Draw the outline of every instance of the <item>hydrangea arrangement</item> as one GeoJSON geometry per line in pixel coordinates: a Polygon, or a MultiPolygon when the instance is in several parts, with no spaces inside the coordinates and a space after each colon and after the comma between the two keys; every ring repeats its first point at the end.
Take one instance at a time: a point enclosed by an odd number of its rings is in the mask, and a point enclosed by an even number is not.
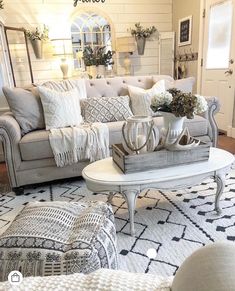
{"type": "Polygon", "coordinates": [[[174,88],[162,93],[158,94],[153,97],[151,101],[151,109],[155,112],[160,111],[173,113],[177,117],[182,117],[186,116],[189,120],[194,118],[194,114],[198,114],[202,113],[206,111],[208,107],[207,102],[203,96],[198,95],[194,95],[190,93],[184,93],[181,91],[174,88]]]}

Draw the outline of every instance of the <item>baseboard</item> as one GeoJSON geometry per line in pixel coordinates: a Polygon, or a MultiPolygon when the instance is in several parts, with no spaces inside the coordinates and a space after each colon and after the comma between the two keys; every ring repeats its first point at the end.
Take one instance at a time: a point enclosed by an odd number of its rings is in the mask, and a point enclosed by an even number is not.
{"type": "Polygon", "coordinates": [[[227,136],[230,137],[235,138],[235,128],[233,127],[228,127],[227,136]]]}
{"type": "Polygon", "coordinates": [[[230,137],[235,138],[235,128],[232,128],[232,136],[230,137]]]}

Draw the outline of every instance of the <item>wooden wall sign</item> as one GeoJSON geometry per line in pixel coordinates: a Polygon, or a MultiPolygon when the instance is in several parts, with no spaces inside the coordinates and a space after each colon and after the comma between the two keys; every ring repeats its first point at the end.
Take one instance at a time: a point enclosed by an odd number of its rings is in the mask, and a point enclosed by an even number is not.
{"type": "Polygon", "coordinates": [[[188,17],[183,18],[179,20],[179,24],[178,39],[178,46],[190,45],[191,44],[191,40],[192,22],[192,16],[188,16],[188,17]]]}

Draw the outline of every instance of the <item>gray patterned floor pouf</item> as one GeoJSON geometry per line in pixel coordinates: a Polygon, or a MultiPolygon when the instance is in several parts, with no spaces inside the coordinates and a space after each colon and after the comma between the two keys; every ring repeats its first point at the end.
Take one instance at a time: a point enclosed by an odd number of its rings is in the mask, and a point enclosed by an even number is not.
{"type": "Polygon", "coordinates": [[[7,230],[0,237],[0,281],[6,281],[9,273],[13,270],[18,270],[22,273],[24,277],[31,276],[46,276],[77,273],[89,273],[100,268],[117,269],[116,232],[114,221],[114,217],[111,206],[101,201],[71,202],[58,201],[56,202],[33,202],[28,204],[15,219],[7,230]]]}

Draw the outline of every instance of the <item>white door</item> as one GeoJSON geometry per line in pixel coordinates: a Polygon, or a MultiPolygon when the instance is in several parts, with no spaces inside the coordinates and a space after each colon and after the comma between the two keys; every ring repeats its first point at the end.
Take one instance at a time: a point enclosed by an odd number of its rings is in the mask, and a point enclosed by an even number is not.
{"type": "Polygon", "coordinates": [[[235,0],[206,0],[204,39],[203,54],[202,83],[201,94],[209,96],[216,96],[220,99],[221,107],[220,111],[216,116],[219,129],[226,132],[227,132],[229,136],[232,128],[234,101],[235,85],[235,10],[235,0]]]}

